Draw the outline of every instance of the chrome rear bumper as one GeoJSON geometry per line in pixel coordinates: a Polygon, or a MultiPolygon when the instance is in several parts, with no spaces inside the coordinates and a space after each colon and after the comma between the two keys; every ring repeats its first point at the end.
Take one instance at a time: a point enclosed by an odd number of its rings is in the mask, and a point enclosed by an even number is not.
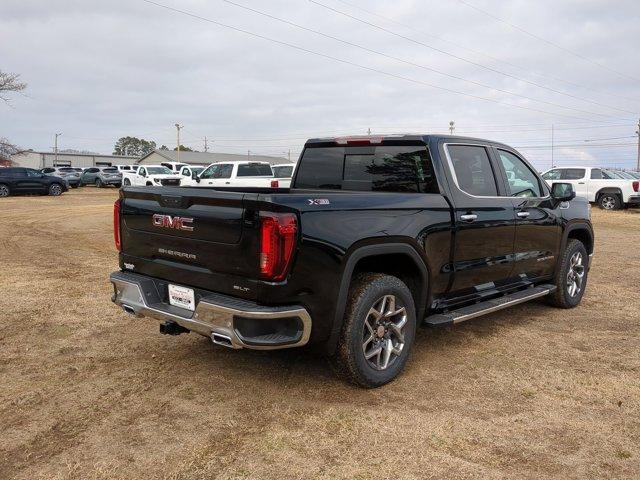
{"type": "Polygon", "coordinates": [[[132,273],[119,271],[111,274],[110,280],[114,287],[113,302],[129,313],[138,317],[150,317],[164,322],[172,321],[190,331],[209,337],[214,343],[236,349],[243,348],[266,350],[300,347],[306,344],[310,338],[312,320],[307,310],[299,306],[269,307],[211,292],[201,296],[194,312],[170,305],[162,301],[158,286],[158,281],[152,278],[132,273]],[[294,332],[289,328],[286,334],[268,331],[271,325],[289,320],[299,326],[294,332]],[[242,335],[241,324],[252,324],[258,326],[258,330],[264,326],[266,330],[259,335],[242,335]]]}

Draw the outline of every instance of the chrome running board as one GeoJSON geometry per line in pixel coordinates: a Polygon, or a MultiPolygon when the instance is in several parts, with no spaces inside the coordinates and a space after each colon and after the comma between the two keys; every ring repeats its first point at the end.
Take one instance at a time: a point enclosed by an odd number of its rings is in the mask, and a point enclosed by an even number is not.
{"type": "Polygon", "coordinates": [[[545,284],[519,291],[496,298],[480,302],[473,305],[454,310],[444,313],[432,315],[425,318],[424,323],[430,326],[445,326],[459,323],[522,303],[550,294],[556,289],[556,285],[545,284]]]}

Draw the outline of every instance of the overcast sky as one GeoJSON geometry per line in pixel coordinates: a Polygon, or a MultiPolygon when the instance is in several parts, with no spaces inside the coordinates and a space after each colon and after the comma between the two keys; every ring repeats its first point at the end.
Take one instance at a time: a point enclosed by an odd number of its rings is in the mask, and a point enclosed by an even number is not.
{"type": "Polygon", "coordinates": [[[20,73],[28,88],[24,95],[13,96],[11,108],[0,103],[0,134],[23,147],[50,152],[55,132],[62,132],[58,147],[111,153],[118,137],[130,134],[175,147],[175,122],[183,123],[182,144],[202,150],[205,135],[214,151],[272,154],[280,155],[290,150],[295,157],[307,137],[344,134],[415,132],[446,132],[450,120],[456,121],[456,132],[503,141],[520,149],[541,170],[551,164],[551,124],[555,125],[554,157],[559,164],[598,164],[630,167],[636,165],[635,124],[640,113],[640,10],[636,1],[574,0],[507,1],[471,0],[427,1],[422,0],[271,0],[232,0],[237,5],[221,0],[157,0],[161,4],[204,18],[193,17],[139,0],[101,1],[94,0],[58,1],[2,0],[0,7],[0,71],[20,73]],[[242,5],[342,40],[341,42],[236,6],[242,5]],[[284,43],[278,43],[220,26],[215,21],[284,43]],[[502,22],[472,7],[485,10],[502,22]]]}

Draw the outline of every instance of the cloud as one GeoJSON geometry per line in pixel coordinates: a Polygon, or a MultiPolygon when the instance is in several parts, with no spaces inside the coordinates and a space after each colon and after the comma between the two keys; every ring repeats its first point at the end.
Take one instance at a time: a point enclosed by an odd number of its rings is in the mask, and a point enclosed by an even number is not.
{"type": "MultiPolygon", "coordinates": [[[[639,82],[589,63],[495,21],[455,1],[429,3],[407,0],[397,2],[349,0],[353,4],[412,27],[408,28],[371,15],[336,0],[319,1],[414,40],[409,41],[307,2],[240,0],[236,2],[388,55],[470,80],[464,82],[292,27],[218,0],[160,0],[173,7],[326,55],[359,64],[362,68],[263,40],[139,1],[57,1],[2,0],[0,14],[0,69],[20,73],[29,86],[26,97],[16,97],[13,110],[0,105],[0,134],[24,146],[49,151],[54,133],[62,131],[62,147],[110,152],[118,136],[135,135],[173,146],[176,122],[184,123],[183,143],[198,149],[205,135],[218,151],[276,153],[288,150],[299,151],[306,137],[330,134],[409,131],[446,132],[449,120],[456,120],[457,133],[487,137],[513,145],[550,144],[551,123],[556,125],[554,141],[567,143],[591,138],[633,135],[636,114],[616,110],[640,111],[639,82]],[[480,83],[532,98],[526,99],[482,87],[480,83]],[[568,93],[571,97],[537,87],[532,82],[568,93]],[[470,96],[462,96],[441,89],[461,91],[470,96]],[[467,62],[436,51],[445,50],[467,62]],[[479,100],[471,96],[487,97],[497,102],[479,100]]],[[[478,6],[630,77],[639,77],[636,1],[618,1],[614,9],[604,0],[495,2],[468,0],[478,6]]],[[[607,149],[581,149],[586,161],[612,158],[607,149]]],[[[550,162],[550,149],[536,149],[530,158],[541,167],[550,162]]],[[[616,159],[633,163],[636,149],[616,146],[616,159]]],[[[556,157],[578,158],[576,152],[556,150],[556,157]]]]}

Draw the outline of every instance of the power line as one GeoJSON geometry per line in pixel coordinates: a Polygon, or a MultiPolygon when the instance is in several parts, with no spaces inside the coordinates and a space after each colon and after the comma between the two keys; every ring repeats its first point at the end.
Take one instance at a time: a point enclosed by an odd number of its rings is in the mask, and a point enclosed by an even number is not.
{"type": "MultiPolygon", "coordinates": [[[[296,28],[360,49],[367,52],[400,62],[404,64],[430,71],[441,75],[495,91],[556,107],[570,110],[581,113],[611,117],[610,115],[584,110],[532,97],[496,87],[455,75],[444,72],[431,67],[400,58],[362,45],[327,34],[321,31],[309,28],[296,23],[230,0],[222,0],[223,2],[260,15],[296,28]]],[[[635,113],[623,109],[619,109],[615,107],[608,107],[627,113],[635,113]]]]}
{"type": "Polygon", "coordinates": [[[436,85],[409,77],[396,74],[364,65],[337,57],[305,48],[291,43],[276,39],[241,28],[233,26],[211,19],[150,0],[141,0],[144,2],[177,13],[197,19],[225,28],[257,38],[300,51],[344,64],[349,65],[385,76],[402,80],[415,84],[424,86],[475,99],[520,109],[527,110],[554,116],[561,116],[567,118],[578,118],[581,120],[587,120],[582,118],[564,114],[551,112],[543,110],[493,99],[436,85]]]}
{"type": "Polygon", "coordinates": [[[457,0],[462,4],[479,12],[497,21],[505,24],[531,37],[572,55],[594,65],[605,69],[625,78],[640,82],[640,79],[631,76],[611,68],[601,63],[591,59],[551,41],[528,31],[521,27],[488,12],[463,0],[457,0]]]}
{"type": "Polygon", "coordinates": [[[636,112],[629,111],[581,97],[549,87],[527,79],[482,64],[468,59],[415,39],[398,33],[394,31],[332,7],[324,4],[316,0],[307,0],[319,6],[359,22],[408,41],[425,47],[461,61],[510,78],[562,95],[575,99],[603,107],[613,109],[627,113],[635,114],[636,112]]]}
{"type": "Polygon", "coordinates": [[[640,99],[628,97],[600,90],[557,77],[548,74],[526,69],[520,66],[505,60],[489,55],[484,52],[470,48],[437,35],[431,34],[405,23],[395,20],[359,6],[343,0],[337,0],[338,2],[364,12],[368,14],[386,21],[406,28],[424,36],[433,38],[474,54],[479,55],[494,61],[542,78],[548,78],[575,87],[618,98],[640,102],[640,99]]]}

